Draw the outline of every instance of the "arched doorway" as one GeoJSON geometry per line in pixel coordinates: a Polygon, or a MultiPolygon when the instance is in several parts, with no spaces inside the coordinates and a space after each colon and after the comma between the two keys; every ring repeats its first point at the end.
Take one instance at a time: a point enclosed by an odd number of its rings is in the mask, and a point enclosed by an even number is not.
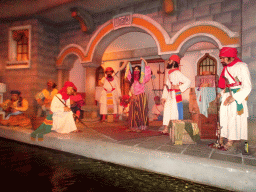
{"type": "MultiPolygon", "coordinates": [[[[116,39],[121,36],[133,32],[146,33],[152,37],[156,45],[156,55],[164,59],[168,59],[171,54],[179,54],[180,56],[184,56],[188,48],[199,42],[208,42],[215,46],[216,50],[225,45],[225,46],[229,45],[235,47],[239,46],[239,39],[237,34],[229,30],[220,23],[204,21],[196,22],[183,28],[171,37],[169,35],[160,24],[151,18],[144,15],[136,14],[127,14],[125,16],[130,23],[125,23],[119,22],[115,23],[115,19],[119,20],[118,16],[114,19],[107,22],[98,28],[91,38],[85,50],[77,45],[70,45],[64,48],[57,59],[57,66],[61,66],[66,57],[71,53],[75,53],[81,60],[81,64],[86,68],[86,84],[89,83],[92,74],[94,75],[93,79],[95,80],[96,68],[100,66],[102,62],[103,55],[108,46],[116,39]]],[[[92,99],[95,95],[95,81],[88,86],[86,85],[86,90],[92,99]]],[[[195,70],[186,66],[185,71],[190,70],[188,73],[195,70]]],[[[192,79],[197,75],[192,73],[193,75],[192,79]]],[[[137,58],[143,56],[141,53],[137,58]]],[[[124,14],[120,19],[124,17],[124,14]]],[[[91,103],[95,103],[92,100],[91,103]]],[[[184,57],[183,61],[185,61],[184,57]]]]}

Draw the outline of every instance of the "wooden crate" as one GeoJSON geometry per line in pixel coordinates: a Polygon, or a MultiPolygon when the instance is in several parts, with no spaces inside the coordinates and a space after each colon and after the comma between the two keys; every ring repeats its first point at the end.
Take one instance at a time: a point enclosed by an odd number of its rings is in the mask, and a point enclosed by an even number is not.
{"type": "Polygon", "coordinates": [[[170,121],[172,122],[172,126],[169,126],[170,130],[169,133],[170,131],[170,138],[172,142],[172,144],[176,145],[187,144],[196,144],[196,142],[192,140],[190,136],[186,130],[184,128],[182,138],[182,143],[179,143],[175,138],[175,130],[176,124],[188,122],[188,123],[192,123],[197,127],[196,123],[191,120],[172,120],[174,121],[170,121]]]}

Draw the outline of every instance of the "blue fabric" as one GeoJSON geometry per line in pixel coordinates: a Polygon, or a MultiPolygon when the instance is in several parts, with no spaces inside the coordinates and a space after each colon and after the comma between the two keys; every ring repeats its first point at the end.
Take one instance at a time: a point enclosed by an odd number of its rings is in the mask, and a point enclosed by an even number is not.
{"type": "Polygon", "coordinates": [[[208,112],[207,110],[209,106],[209,103],[216,99],[216,91],[215,87],[204,87],[198,88],[200,87],[195,87],[196,97],[199,108],[201,114],[206,115],[204,116],[208,117],[208,112]]]}
{"type": "Polygon", "coordinates": [[[184,103],[181,102],[177,103],[178,114],[179,116],[179,120],[183,120],[183,104],[184,103]]]}
{"type": "Polygon", "coordinates": [[[159,120],[157,121],[162,121],[163,119],[163,115],[158,115],[157,119],[159,120]]]}

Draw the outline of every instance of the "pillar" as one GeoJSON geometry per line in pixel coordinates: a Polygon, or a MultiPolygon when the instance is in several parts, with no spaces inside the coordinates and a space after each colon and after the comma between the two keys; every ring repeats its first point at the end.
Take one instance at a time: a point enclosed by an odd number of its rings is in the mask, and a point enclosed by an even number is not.
{"type": "Polygon", "coordinates": [[[85,74],[86,79],[85,81],[85,85],[86,101],[86,105],[95,105],[95,89],[96,85],[95,81],[96,75],[96,67],[86,67],[85,74]]]}

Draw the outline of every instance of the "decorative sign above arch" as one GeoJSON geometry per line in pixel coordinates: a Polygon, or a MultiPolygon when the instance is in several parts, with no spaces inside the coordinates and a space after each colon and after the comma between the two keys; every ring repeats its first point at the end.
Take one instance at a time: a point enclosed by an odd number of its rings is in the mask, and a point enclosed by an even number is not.
{"type": "Polygon", "coordinates": [[[211,39],[217,45],[221,48],[224,46],[239,47],[239,38],[238,34],[231,31],[226,27],[218,22],[210,21],[201,21],[188,25],[184,27],[179,31],[171,38],[161,25],[154,20],[147,16],[139,14],[134,14],[126,13],[128,14],[119,15],[108,21],[100,27],[95,32],[91,38],[87,46],[85,52],[80,46],[74,45],[69,45],[62,50],[57,59],[57,66],[61,65],[65,57],[70,54],[75,54],[79,56],[82,63],[91,63],[93,59],[94,55],[96,49],[100,49],[100,43],[105,36],[110,35],[115,32],[117,28],[125,28],[129,27],[138,28],[138,32],[142,30],[152,36],[156,43],[158,50],[158,55],[165,55],[170,54],[179,53],[182,48],[191,38],[199,37],[206,37],[211,39]]]}
{"type": "Polygon", "coordinates": [[[113,26],[115,30],[122,27],[127,27],[131,26],[132,22],[132,13],[125,13],[127,14],[118,15],[113,18],[113,26]]]}

